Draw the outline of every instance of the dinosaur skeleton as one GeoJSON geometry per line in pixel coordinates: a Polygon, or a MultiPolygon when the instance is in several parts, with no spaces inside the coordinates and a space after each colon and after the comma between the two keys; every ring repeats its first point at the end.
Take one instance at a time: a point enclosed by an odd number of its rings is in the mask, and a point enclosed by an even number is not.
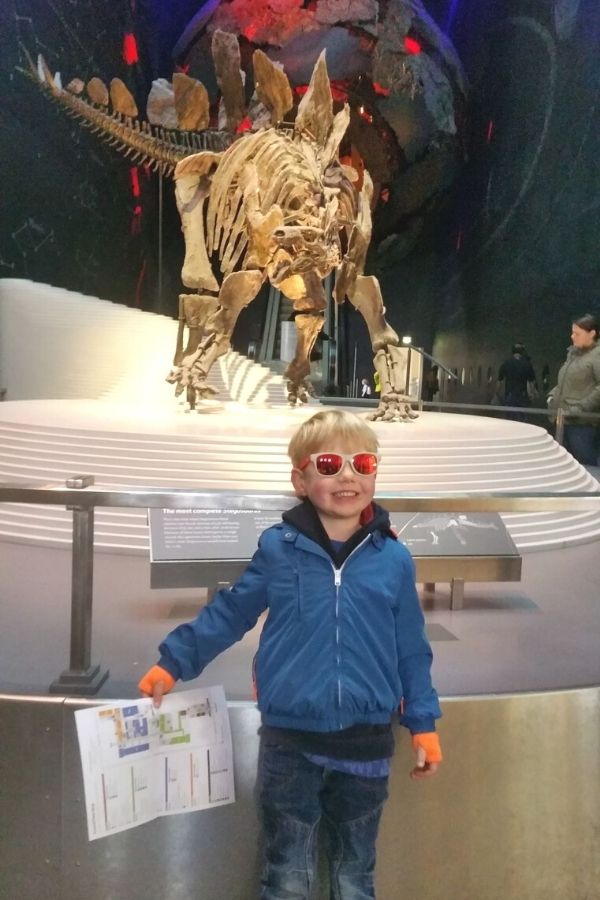
{"type": "MultiPolygon", "coordinates": [[[[290,405],[306,401],[312,389],[308,380],[311,352],[324,323],[326,299],[322,280],[335,269],[334,300],[339,304],[347,297],[365,319],[374,351],[374,365],[381,383],[380,407],[369,417],[388,421],[415,418],[405,393],[406,357],[395,330],[387,323],[378,280],[363,272],[372,229],[371,208],[373,185],[367,170],[358,188],[359,173],[339,161],[339,146],[350,120],[348,104],[335,116],[324,52],[316,63],[308,89],[299,105],[293,127],[279,125],[294,101],[286,75],[258,49],[252,57],[256,92],[263,113],[269,111],[271,125],[237,136],[220,131],[220,145],[213,139],[207,150],[206,133],[187,132],[184,140],[175,132],[136,121],[137,108],[125,85],[114,78],[109,91],[97,77],[88,82],[87,93],[92,102],[82,98],[84,83],[76,79],[64,90],[59,75],[53,77],[42,58],[31,70],[44,90],[70,113],[134,160],[145,160],[164,173],[174,175],[176,199],[185,238],[185,258],[182,271],[182,283],[196,293],[181,294],[178,339],[172,368],[167,380],[176,385],[176,396],[184,392],[191,407],[215,393],[206,378],[215,360],[229,349],[232,333],[241,310],[253,300],[266,280],[292,302],[298,339],[295,356],[285,371],[290,405]],[[219,280],[210,264],[218,259],[219,280]],[[109,96],[113,111],[107,111],[109,96]]],[[[213,40],[213,55],[228,125],[233,133],[243,116],[238,43],[234,36],[216,31],[213,40]]],[[[179,122],[207,122],[207,95],[200,83],[182,74],[174,78],[174,102],[179,122]]]]}

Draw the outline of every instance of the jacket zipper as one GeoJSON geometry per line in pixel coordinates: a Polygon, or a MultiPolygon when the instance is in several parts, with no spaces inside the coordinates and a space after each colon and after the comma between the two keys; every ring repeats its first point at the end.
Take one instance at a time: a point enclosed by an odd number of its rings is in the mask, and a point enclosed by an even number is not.
{"type": "MultiPolygon", "coordinates": [[[[335,608],[336,632],[336,648],[337,678],[337,695],[338,709],[341,710],[342,704],[342,689],[340,672],[341,660],[340,638],[339,615],[339,596],[342,579],[342,572],[347,563],[354,554],[366,543],[370,540],[371,535],[367,535],[360,544],[355,547],[344,561],[339,569],[331,562],[332,567],[334,574],[334,584],[336,593],[335,608]]],[[[338,725],[340,731],[342,728],[341,721],[338,725]]]]}

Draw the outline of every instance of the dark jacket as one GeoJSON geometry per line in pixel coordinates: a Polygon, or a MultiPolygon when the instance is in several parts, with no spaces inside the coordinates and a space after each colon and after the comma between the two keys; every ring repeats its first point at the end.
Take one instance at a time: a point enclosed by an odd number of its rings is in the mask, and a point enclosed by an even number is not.
{"type": "Polygon", "coordinates": [[[283,522],[264,531],[257,550],[243,575],[231,590],[221,590],[195,620],[174,630],[160,646],[160,664],[176,678],[187,680],[196,677],[213,658],[243,636],[268,608],[256,659],[257,699],[265,726],[320,732],[338,731],[352,726],[389,723],[403,698],[402,722],[413,732],[433,731],[441,710],[430,679],[431,650],[424,632],[424,621],[414,583],[414,565],[407,549],[390,534],[388,513],[374,505],[375,518],[343,546],[342,555],[337,557],[308,501],[285,514],[283,522]]]}

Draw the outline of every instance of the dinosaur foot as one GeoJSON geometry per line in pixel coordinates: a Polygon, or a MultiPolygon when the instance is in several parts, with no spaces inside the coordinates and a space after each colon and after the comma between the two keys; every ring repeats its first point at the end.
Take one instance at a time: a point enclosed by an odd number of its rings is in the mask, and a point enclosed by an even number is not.
{"type": "Polygon", "coordinates": [[[378,407],[374,412],[367,415],[367,419],[374,421],[400,421],[405,422],[418,418],[418,413],[413,411],[409,398],[404,395],[400,394],[389,393],[382,396],[378,407]]]}
{"type": "Polygon", "coordinates": [[[217,389],[207,383],[205,373],[191,370],[186,367],[174,367],[166,378],[167,382],[175,385],[175,396],[179,397],[185,390],[186,394],[186,399],[191,409],[195,409],[197,404],[203,401],[211,400],[219,393],[217,389]]]}
{"type": "Polygon", "coordinates": [[[311,397],[315,394],[313,386],[307,379],[304,379],[298,383],[290,381],[287,382],[287,392],[288,402],[291,407],[295,407],[308,402],[311,397]]]}

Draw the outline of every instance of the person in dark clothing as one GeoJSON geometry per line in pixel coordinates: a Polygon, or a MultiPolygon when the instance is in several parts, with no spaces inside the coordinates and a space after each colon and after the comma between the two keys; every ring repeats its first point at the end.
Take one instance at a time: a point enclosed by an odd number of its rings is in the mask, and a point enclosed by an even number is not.
{"type": "Polygon", "coordinates": [[[507,406],[520,407],[529,407],[532,398],[537,392],[537,384],[535,372],[523,344],[515,343],[512,348],[512,355],[501,364],[498,375],[497,390],[498,395],[503,397],[503,404],[507,406]]]}
{"type": "Polygon", "coordinates": [[[442,757],[434,722],[441,714],[430,674],[432,655],[416,590],[414,565],[409,552],[392,531],[388,512],[373,502],[379,454],[376,434],[361,417],[337,409],[319,412],[299,426],[289,445],[294,489],[301,502],[283,515],[283,521],[263,532],[252,561],[233,588],[219,591],[193,622],[178,627],[160,644],[160,660],[140,681],[139,689],[157,705],[178,679],[191,680],[218,654],[237,641],[267,612],[255,661],[255,689],[262,722],[259,779],[265,845],[260,900],[309,900],[316,871],[317,828],[323,827],[327,841],[332,897],[342,900],[374,899],[375,844],[380,818],[388,790],[389,763],[395,746],[391,723],[400,706],[400,722],[410,731],[417,764],[410,775],[418,780],[434,774],[442,757]]]}
{"type": "Polygon", "coordinates": [[[439,368],[437,365],[433,365],[424,378],[422,392],[422,400],[430,402],[434,400],[436,394],[438,394],[440,389],[439,378],[439,368]]]}

